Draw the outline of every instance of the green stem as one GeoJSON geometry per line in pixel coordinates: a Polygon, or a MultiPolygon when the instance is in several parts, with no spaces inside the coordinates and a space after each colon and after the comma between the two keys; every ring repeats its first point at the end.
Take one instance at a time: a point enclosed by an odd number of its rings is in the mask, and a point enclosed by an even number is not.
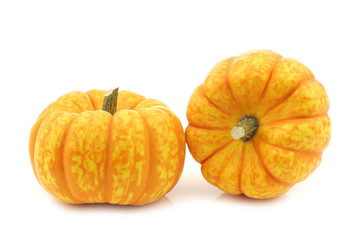
{"type": "Polygon", "coordinates": [[[117,108],[117,102],[118,92],[118,88],[114,88],[116,89],[111,89],[105,94],[103,104],[102,110],[105,111],[106,111],[113,115],[116,112],[117,108]]]}

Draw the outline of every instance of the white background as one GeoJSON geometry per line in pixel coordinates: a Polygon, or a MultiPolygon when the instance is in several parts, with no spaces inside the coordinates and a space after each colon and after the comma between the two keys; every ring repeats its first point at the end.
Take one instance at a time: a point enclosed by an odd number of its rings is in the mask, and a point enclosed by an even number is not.
{"type": "Polygon", "coordinates": [[[95,1],[0,1],[0,64],[1,96],[0,141],[1,150],[0,179],[0,239],[326,239],[359,239],[360,213],[360,173],[359,139],[360,129],[359,97],[360,65],[359,8],[354,1],[176,1],[95,1]],[[109,89],[115,87],[136,92],[145,96],[162,100],[179,116],[185,129],[187,122],[185,114],[188,100],[194,88],[201,83],[216,62],[252,49],[271,49],[287,57],[295,58],[309,67],[326,89],[331,103],[329,114],[333,125],[332,141],[324,154],[322,164],[310,177],[279,198],[268,200],[254,200],[244,197],[225,194],[205,181],[200,172],[200,167],[187,151],[184,172],[177,186],[165,197],[155,203],[140,207],[99,204],[91,205],[68,205],[55,200],[41,188],[34,177],[28,155],[27,145],[31,127],[42,110],[55,99],[72,90],[109,89]]]}

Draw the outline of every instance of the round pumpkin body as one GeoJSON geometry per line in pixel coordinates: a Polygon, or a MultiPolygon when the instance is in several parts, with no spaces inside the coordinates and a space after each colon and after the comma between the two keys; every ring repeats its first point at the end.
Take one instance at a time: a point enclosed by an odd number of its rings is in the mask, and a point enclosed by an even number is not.
{"type": "Polygon", "coordinates": [[[218,63],[207,76],[205,82],[195,89],[189,101],[187,112],[189,124],[186,130],[186,139],[190,152],[196,161],[201,163],[201,171],[207,181],[224,191],[233,194],[244,194],[248,197],[262,199],[276,197],[288,191],[292,186],[308,177],[319,166],[322,156],[322,152],[329,145],[331,130],[331,123],[327,114],[329,107],[329,101],[324,88],[315,78],[312,72],[305,66],[294,59],[284,58],[275,52],[266,50],[257,50],[248,52],[237,57],[232,57],[218,63]]]}
{"type": "Polygon", "coordinates": [[[113,115],[108,112],[101,110],[106,91],[92,90],[85,93],[77,91],[71,92],[61,97],[46,108],[38,118],[31,131],[29,149],[32,166],[37,179],[44,189],[56,198],[64,202],[77,204],[84,203],[103,203],[141,205],[155,201],[164,195],[174,187],[182,172],[185,155],[185,141],[183,129],[179,120],[172,111],[160,101],[152,99],[147,99],[141,95],[126,91],[119,92],[117,96],[117,111],[113,115]]]}

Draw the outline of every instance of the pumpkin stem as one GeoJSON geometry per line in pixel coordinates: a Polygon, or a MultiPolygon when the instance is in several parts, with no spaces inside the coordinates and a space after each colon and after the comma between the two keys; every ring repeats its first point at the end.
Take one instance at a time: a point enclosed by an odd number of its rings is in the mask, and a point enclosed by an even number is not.
{"type": "Polygon", "coordinates": [[[244,116],[231,131],[231,136],[232,134],[233,139],[238,140],[240,139],[244,141],[244,142],[247,141],[251,140],[255,134],[259,126],[259,122],[258,121],[255,117],[251,116],[244,116]]]}
{"type": "Polygon", "coordinates": [[[117,109],[117,105],[118,89],[120,88],[114,88],[116,89],[111,89],[105,94],[103,104],[102,110],[105,111],[106,111],[113,115],[116,111],[117,109]]]}

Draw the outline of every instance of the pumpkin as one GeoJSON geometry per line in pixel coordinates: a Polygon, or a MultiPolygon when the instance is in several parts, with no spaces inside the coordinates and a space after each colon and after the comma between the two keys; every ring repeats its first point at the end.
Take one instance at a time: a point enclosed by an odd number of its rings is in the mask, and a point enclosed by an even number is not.
{"type": "Polygon", "coordinates": [[[190,98],[187,109],[187,117],[189,124],[185,131],[186,139],[190,152],[196,161],[200,163],[203,176],[210,183],[222,190],[231,194],[243,194],[252,198],[263,199],[276,197],[286,192],[295,184],[302,181],[310,175],[319,165],[322,157],[322,153],[329,144],[331,131],[331,123],[327,114],[329,107],[329,100],[324,88],[315,78],[312,72],[297,60],[283,57],[277,53],[267,50],[254,50],[235,57],[231,57],[216,64],[207,76],[204,83],[197,87],[190,98]]]}
{"type": "Polygon", "coordinates": [[[37,179],[43,188],[56,198],[64,202],[77,204],[86,203],[101,203],[141,205],[152,202],[160,198],[172,189],[178,181],[183,169],[185,154],[185,139],[183,129],[179,120],[171,110],[162,102],[152,99],[147,99],[141,95],[126,91],[119,91],[115,90],[110,91],[92,90],[87,92],[73,91],[61,97],[47,107],[40,115],[31,130],[29,146],[30,157],[33,169],[37,179]]]}

